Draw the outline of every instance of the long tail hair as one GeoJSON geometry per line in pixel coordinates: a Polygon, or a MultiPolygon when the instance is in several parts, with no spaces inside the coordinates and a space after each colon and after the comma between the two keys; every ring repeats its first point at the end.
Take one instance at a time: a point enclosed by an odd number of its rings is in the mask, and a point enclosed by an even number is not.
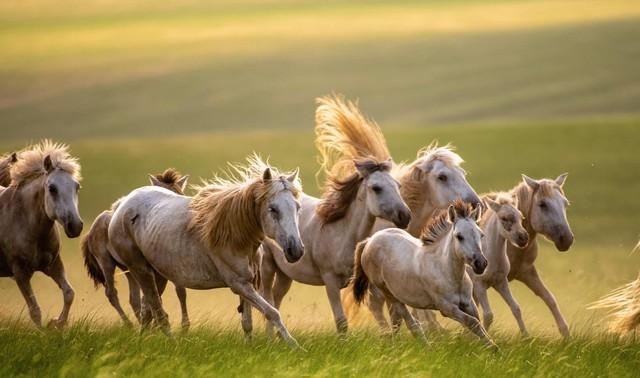
{"type": "Polygon", "coordinates": [[[81,248],[84,260],[84,264],[86,269],[89,276],[93,281],[96,288],[102,285],[104,286],[106,281],[103,273],[95,257],[91,252],[91,248],[89,240],[89,233],[82,238],[81,243],[81,248]]]}
{"type": "Polygon", "coordinates": [[[354,299],[356,304],[359,305],[364,301],[365,297],[368,292],[369,284],[369,280],[364,271],[362,266],[361,261],[362,254],[369,239],[365,239],[357,244],[355,251],[355,256],[354,271],[352,279],[352,290],[354,299]]]}

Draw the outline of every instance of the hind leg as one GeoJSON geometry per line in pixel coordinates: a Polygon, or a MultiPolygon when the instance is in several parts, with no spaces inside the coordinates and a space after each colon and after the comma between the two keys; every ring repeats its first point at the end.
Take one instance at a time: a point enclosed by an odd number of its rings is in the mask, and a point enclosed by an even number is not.
{"type": "Polygon", "coordinates": [[[370,285],[368,300],[368,307],[375,319],[378,324],[383,331],[389,331],[389,325],[385,317],[384,312],[385,297],[379,289],[372,285],[370,285]]]}
{"type": "Polygon", "coordinates": [[[12,269],[13,274],[20,291],[24,298],[28,308],[31,319],[38,327],[42,327],[41,311],[32,289],[30,282],[33,272],[25,270],[20,267],[14,266],[12,269]]]}
{"type": "Polygon", "coordinates": [[[143,299],[143,313],[146,306],[149,312],[150,311],[156,324],[165,334],[170,335],[170,327],[167,314],[162,307],[162,303],[156,281],[155,273],[151,267],[147,266],[148,267],[140,267],[137,269],[131,271],[134,277],[141,287],[144,296],[143,299]]]}
{"type": "Polygon", "coordinates": [[[183,331],[187,331],[189,329],[190,325],[189,315],[188,315],[186,299],[187,294],[186,293],[186,288],[177,286],[175,288],[176,294],[179,300],[181,308],[181,314],[182,318],[181,320],[181,324],[183,331]]]}
{"type": "Polygon", "coordinates": [[[133,325],[125,313],[120,304],[117,290],[115,286],[114,276],[115,272],[116,266],[113,260],[109,259],[102,259],[98,261],[104,276],[105,280],[105,295],[109,301],[111,305],[115,308],[124,324],[129,327],[133,325]]]}
{"type": "Polygon", "coordinates": [[[129,301],[132,308],[136,317],[141,324],[143,324],[142,316],[141,311],[140,287],[138,283],[133,276],[128,270],[125,274],[128,281],[129,289],[129,301]]]}
{"type": "Polygon", "coordinates": [[[75,296],[75,293],[67,279],[62,261],[59,254],[52,264],[43,272],[53,279],[62,291],[63,295],[63,308],[58,318],[51,321],[50,325],[57,327],[64,327],[67,323],[69,312],[75,296]]]}

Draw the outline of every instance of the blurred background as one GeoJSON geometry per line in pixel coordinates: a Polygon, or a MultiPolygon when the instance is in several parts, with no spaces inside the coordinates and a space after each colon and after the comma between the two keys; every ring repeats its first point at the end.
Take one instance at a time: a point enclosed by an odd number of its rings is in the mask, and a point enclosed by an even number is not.
{"type": "MultiPolygon", "coordinates": [[[[92,219],[116,199],[147,182],[147,175],[171,166],[190,174],[194,183],[255,150],[285,170],[300,166],[306,193],[318,195],[316,151],[313,145],[315,97],[334,92],[359,100],[362,111],[380,123],[396,161],[414,159],[417,150],[436,140],[452,143],[465,160],[470,182],[478,192],[505,190],[517,185],[521,172],[540,179],[570,172],[565,188],[572,205],[567,212],[577,240],[569,253],[557,253],[551,244],[543,241],[538,267],[571,325],[581,330],[603,327],[599,314],[584,307],[613,288],[636,277],[640,256],[630,254],[640,234],[640,68],[640,1],[522,1],[518,0],[382,1],[145,1],[5,0],[0,3],[0,153],[18,149],[46,137],[69,144],[82,163],[84,180],[79,205],[88,231],[92,219]]],[[[98,321],[115,322],[118,317],[100,290],[95,291],[84,271],[77,241],[64,238],[62,256],[77,294],[71,316],[77,319],[87,316],[98,321]]],[[[323,288],[295,285],[282,308],[286,323],[296,329],[312,326],[333,328],[333,320],[323,288]]],[[[226,289],[188,293],[193,323],[227,323],[239,329],[236,298],[226,289]]],[[[541,301],[519,283],[511,285],[533,334],[556,334],[553,318],[541,301]]],[[[24,302],[14,282],[4,277],[0,281],[0,316],[28,318],[24,302]]],[[[47,317],[57,316],[62,303],[61,294],[51,280],[38,273],[34,281],[36,295],[47,317]]],[[[497,327],[515,333],[516,325],[503,301],[492,295],[497,327]]],[[[163,298],[174,325],[180,319],[177,302],[170,286],[163,298]]],[[[120,301],[128,303],[125,278],[119,277],[120,301]]]]}

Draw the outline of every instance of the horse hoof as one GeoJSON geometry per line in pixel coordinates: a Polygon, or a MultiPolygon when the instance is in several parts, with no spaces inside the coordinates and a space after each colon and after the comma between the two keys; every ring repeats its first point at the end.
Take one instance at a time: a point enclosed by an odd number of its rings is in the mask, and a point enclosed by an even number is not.
{"type": "Polygon", "coordinates": [[[61,329],[65,327],[66,323],[67,322],[62,320],[56,319],[51,319],[48,323],[46,328],[51,329],[61,329]]]}

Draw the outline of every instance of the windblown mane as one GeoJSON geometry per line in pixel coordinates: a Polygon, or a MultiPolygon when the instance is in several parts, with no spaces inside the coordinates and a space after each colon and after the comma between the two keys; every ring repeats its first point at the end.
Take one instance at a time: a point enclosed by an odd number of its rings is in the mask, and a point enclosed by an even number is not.
{"type": "Polygon", "coordinates": [[[370,173],[377,171],[387,171],[391,170],[390,154],[381,130],[376,123],[365,118],[355,103],[346,100],[341,96],[334,95],[317,98],[318,107],[316,111],[316,139],[315,143],[320,153],[319,161],[321,166],[320,171],[324,171],[326,179],[321,202],[316,211],[325,224],[343,218],[349,206],[356,196],[362,178],[355,168],[354,161],[365,168],[370,173]]]}
{"type": "MultiPolygon", "coordinates": [[[[426,225],[421,234],[420,238],[424,245],[431,245],[437,243],[445,235],[450,231],[453,225],[448,219],[448,209],[442,209],[437,212],[435,216],[426,225]]],[[[457,200],[452,203],[458,217],[465,218],[470,218],[473,209],[472,205],[466,203],[461,200],[457,200]]]]}
{"type": "Polygon", "coordinates": [[[6,187],[10,185],[11,181],[10,170],[11,166],[17,161],[17,153],[13,152],[0,157],[0,186],[6,187]]]}
{"type": "Polygon", "coordinates": [[[46,174],[44,163],[45,158],[49,155],[54,169],[60,169],[70,174],[77,180],[81,180],[80,169],[80,165],[77,158],[73,157],[69,154],[67,145],[56,143],[50,140],[43,140],[43,141],[20,152],[20,156],[18,160],[11,165],[10,172],[12,184],[19,185],[26,181],[40,176],[46,174]]]}
{"type": "Polygon", "coordinates": [[[182,188],[176,183],[184,177],[180,172],[173,168],[167,168],[163,173],[155,174],[154,177],[159,181],[165,184],[170,187],[172,191],[182,194],[182,188]]]}
{"type": "Polygon", "coordinates": [[[255,155],[247,159],[248,164],[244,166],[238,165],[230,165],[230,170],[224,178],[218,176],[200,186],[195,186],[197,193],[191,201],[190,206],[193,216],[189,227],[201,237],[208,245],[212,249],[229,246],[238,250],[244,249],[250,246],[257,247],[262,241],[264,236],[260,222],[260,212],[266,200],[270,198],[280,191],[289,190],[298,198],[302,190],[299,180],[292,183],[285,176],[272,167],[272,179],[264,181],[262,175],[268,164],[255,155]]]}
{"type": "Polygon", "coordinates": [[[423,173],[423,167],[428,167],[430,163],[440,160],[449,167],[455,167],[462,170],[461,165],[464,161],[458,154],[454,152],[455,148],[449,144],[440,147],[435,141],[428,146],[418,151],[416,159],[410,164],[401,163],[394,166],[392,174],[401,184],[400,190],[403,199],[408,206],[413,211],[422,205],[425,197],[429,195],[425,190],[422,177],[423,173]]]}

